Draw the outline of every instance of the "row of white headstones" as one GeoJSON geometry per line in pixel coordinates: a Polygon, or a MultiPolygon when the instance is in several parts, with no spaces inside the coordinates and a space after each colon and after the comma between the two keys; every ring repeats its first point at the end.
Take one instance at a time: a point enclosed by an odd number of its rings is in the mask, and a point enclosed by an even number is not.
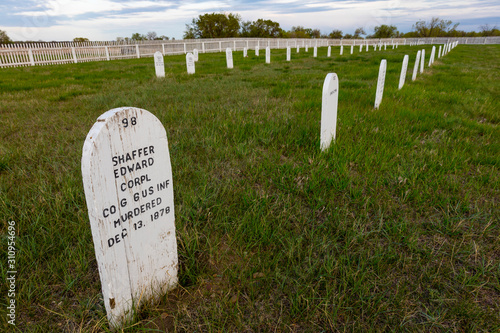
{"type": "MultiPolygon", "coordinates": [[[[326,76],[323,88],[323,99],[321,125],[320,146],[322,150],[328,149],[332,141],[334,141],[336,136],[336,127],[338,96],[338,79],[335,73],[331,73],[326,76]]],[[[378,109],[382,101],[384,89],[387,64],[386,59],[383,59],[380,64],[375,99],[374,108],[378,109]]],[[[418,69],[422,75],[424,70],[425,56],[425,48],[417,52],[415,63],[413,70],[412,81],[416,80],[418,69]]],[[[402,89],[406,80],[407,70],[409,59],[409,55],[404,55],[399,83],[398,90],[402,89]]],[[[440,45],[438,51],[438,58],[440,58],[448,53],[452,49],[457,46],[458,42],[448,43],[443,46],[440,45]]],[[[436,47],[433,45],[428,66],[429,67],[435,62],[436,47]]]]}
{"type": "MultiPolygon", "coordinates": [[[[103,299],[111,327],[119,328],[133,317],[133,311],[144,301],[148,302],[160,298],[163,294],[177,285],[178,259],[175,231],[174,201],[171,163],[166,132],[160,121],[148,111],[133,107],[125,107],[110,110],[100,116],[88,134],[83,148],[82,161],[82,174],[89,216],[101,282],[103,299]]],[[[323,151],[335,140],[336,133],[339,81],[336,73],[328,73],[323,85],[320,144],[323,151]]],[[[387,61],[383,59],[380,65],[375,107],[379,106],[382,99],[387,61]]],[[[418,65],[422,73],[425,55],[423,49],[417,53],[413,76],[415,81],[418,65]]],[[[404,84],[409,55],[404,56],[399,88],[404,84]]],[[[439,47],[438,58],[446,54],[457,44],[445,44],[443,50],[439,47]]],[[[228,64],[232,66],[232,54],[229,49],[226,53],[228,64]]],[[[188,64],[195,61],[196,53],[187,56],[188,64]]],[[[270,50],[266,48],[266,62],[270,62],[270,50]]],[[[435,47],[433,47],[429,66],[434,61],[435,47]]],[[[314,56],[318,53],[315,47],[314,56]]]]}

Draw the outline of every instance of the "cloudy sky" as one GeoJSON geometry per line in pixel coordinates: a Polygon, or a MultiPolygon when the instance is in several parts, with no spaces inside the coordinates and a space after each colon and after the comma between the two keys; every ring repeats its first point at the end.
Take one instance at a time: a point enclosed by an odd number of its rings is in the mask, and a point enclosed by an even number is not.
{"type": "Polygon", "coordinates": [[[346,33],[353,33],[356,28],[363,27],[368,34],[372,33],[374,27],[383,24],[394,25],[402,32],[409,32],[416,21],[438,17],[460,23],[458,29],[468,31],[480,31],[479,26],[487,24],[500,27],[500,0],[342,0],[332,1],[306,0],[276,0],[272,1],[246,0],[231,1],[219,0],[196,1],[130,0],[0,0],[0,30],[5,30],[12,40],[35,40],[58,41],[71,40],[76,37],[85,37],[91,40],[114,40],[118,37],[129,37],[136,32],[143,34],[153,30],[159,35],[181,39],[186,25],[200,14],[216,12],[237,13],[241,15],[243,21],[253,21],[260,18],[276,21],[286,30],[298,25],[314,29],[320,29],[322,33],[328,34],[335,29],[339,29],[346,33]]]}

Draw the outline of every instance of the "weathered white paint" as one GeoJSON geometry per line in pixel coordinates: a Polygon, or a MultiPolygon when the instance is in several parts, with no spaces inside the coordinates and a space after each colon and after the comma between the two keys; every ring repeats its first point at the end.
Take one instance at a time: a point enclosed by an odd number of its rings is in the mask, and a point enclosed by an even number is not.
{"type": "Polygon", "coordinates": [[[331,46],[328,46],[327,51],[327,57],[331,57],[331,46]]]}
{"type": "Polygon", "coordinates": [[[317,57],[317,48],[318,47],[314,46],[313,53],[313,57],[317,57]]]}
{"type": "Polygon", "coordinates": [[[286,59],[287,61],[291,61],[291,49],[288,45],[286,51],[286,59]]]}
{"type": "Polygon", "coordinates": [[[386,59],[382,59],[379,69],[379,72],[377,85],[376,96],[374,106],[377,110],[382,100],[385,82],[386,71],[387,63],[386,59]]]}
{"type": "Polygon", "coordinates": [[[156,300],[177,284],[178,258],[175,232],[174,199],[171,166],[166,132],[160,121],[148,111],[132,107],[124,107],[107,111],[99,117],[88,134],[83,147],[82,161],[82,176],[94,245],[101,283],[103,297],[108,319],[112,327],[118,328],[126,321],[132,318],[133,308],[138,308],[142,303],[156,300]]]}
{"type": "Polygon", "coordinates": [[[199,53],[198,49],[194,48],[196,49],[193,49],[193,54],[195,63],[196,62],[198,62],[199,58],[199,56],[198,58],[199,53]]]}
{"type": "Polygon", "coordinates": [[[165,72],[163,54],[160,52],[158,51],[154,53],[154,57],[155,71],[157,77],[165,77],[165,72]]]}
{"type": "Polygon", "coordinates": [[[187,52],[186,57],[187,73],[190,74],[195,74],[195,65],[194,56],[192,53],[188,53],[187,52]]]}
{"type": "Polygon", "coordinates": [[[422,49],[421,52],[420,69],[420,74],[422,74],[424,70],[425,53],[425,49],[422,49]]]}
{"type": "Polygon", "coordinates": [[[409,56],[407,55],[405,55],[403,60],[399,83],[398,89],[402,89],[402,88],[404,85],[406,77],[408,64],[409,60],[409,56]]]}
{"type": "Polygon", "coordinates": [[[320,147],[323,151],[327,149],[336,137],[336,131],[337,115],[338,103],[339,85],[338,78],[336,73],[328,73],[324,81],[322,95],[321,127],[320,136],[320,147]]]}
{"type": "Polygon", "coordinates": [[[270,63],[271,62],[270,47],[268,47],[270,46],[266,47],[266,63],[270,63]]]}
{"type": "Polygon", "coordinates": [[[227,68],[232,69],[233,67],[233,62],[232,49],[230,48],[226,48],[226,58],[227,68]]]}
{"type": "Polygon", "coordinates": [[[420,49],[417,53],[415,62],[413,70],[412,81],[414,81],[416,80],[419,64],[421,52],[420,49]]]}

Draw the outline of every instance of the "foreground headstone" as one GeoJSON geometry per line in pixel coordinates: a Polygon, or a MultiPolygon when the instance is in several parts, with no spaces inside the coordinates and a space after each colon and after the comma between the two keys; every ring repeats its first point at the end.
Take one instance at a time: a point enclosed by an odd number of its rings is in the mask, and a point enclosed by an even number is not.
{"type": "Polygon", "coordinates": [[[226,58],[227,68],[232,69],[233,67],[233,62],[232,49],[230,48],[226,48],[226,58]]]}
{"type": "Polygon", "coordinates": [[[165,77],[164,59],[162,53],[158,51],[154,53],[155,72],[157,77],[165,77]]]}
{"type": "Polygon", "coordinates": [[[405,55],[403,61],[400,77],[398,89],[402,89],[402,88],[404,85],[406,77],[409,58],[409,56],[407,55],[405,55]]]}
{"type": "Polygon", "coordinates": [[[291,61],[291,48],[289,47],[287,47],[286,54],[286,59],[287,61],[291,61]]]}
{"type": "Polygon", "coordinates": [[[187,53],[186,55],[186,59],[187,73],[190,74],[195,74],[195,66],[194,55],[191,53],[187,53]]]}
{"type": "Polygon", "coordinates": [[[413,70],[412,81],[414,81],[416,80],[419,64],[421,52],[420,49],[417,53],[417,54],[413,70]]]}
{"type": "Polygon", "coordinates": [[[387,63],[386,59],[382,59],[379,69],[378,81],[377,83],[376,96],[374,106],[375,109],[379,109],[378,108],[382,100],[385,82],[386,71],[387,63]]]}
{"type": "Polygon", "coordinates": [[[270,46],[266,47],[266,63],[270,63],[271,62],[270,47],[268,47],[270,46]]]}
{"type": "Polygon", "coordinates": [[[132,318],[134,309],[138,309],[142,304],[157,300],[168,291],[177,285],[178,260],[175,230],[174,203],[172,173],[166,132],[160,121],[148,111],[132,107],[124,107],[107,111],[99,117],[88,134],[83,147],[82,161],[82,176],[105,308],[110,325],[117,329],[132,318]]]}
{"type": "Polygon", "coordinates": [[[321,127],[320,136],[320,149],[324,151],[329,147],[331,143],[336,137],[336,129],[337,117],[339,86],[337,74],[333,73],[328,73],[324,81],[322,95],[321,127]]]}
{"type": "Polygon", "coordinates": [[[199,59],[198,56],[198,49],[193,49],[193,54],[195,63],[196,61],[197,63],[199,59]]]}

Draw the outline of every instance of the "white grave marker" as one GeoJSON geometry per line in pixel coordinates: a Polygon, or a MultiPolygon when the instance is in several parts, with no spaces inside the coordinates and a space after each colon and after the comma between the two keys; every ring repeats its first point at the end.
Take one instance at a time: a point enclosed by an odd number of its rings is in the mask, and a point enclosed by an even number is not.
{"type": "Polygon", "coordinates": [[[193,49],[193,51],[194,61],[197,62],[198,60],[198,49],[193,49]]]}
{"type": "Polygon", "coordinates": [[[133,308],[139,308],[142,303],[157,299],[177,285],[178,258],[175,231],[174,202],[171,166],[166,132],[160,121],[148,111],[132,107],[124,107],[110,110],[101,115],[88,134],[83,147],[82,162],[82,175],[89,217],[107,317],[112,327],[118,328],[133,317],[133,308]]]}
{"type": "Polygon", "coordinates": [[[414,66],[412,78],[412,81],[414,81],[416,80],[419,64],[421,52],[420,49],[417,53],[417,54],[414,66]]]}
{"type": "Polygon", "coordinates": [[[187,52],[186,57],[187,73],[190,74],[194,74],[195,72],[195,65],[194,56],[192,53],[188,53],[187,52]]]}
{"type": "Polygon", "coordinates": [[[257,47],[259,46],[255,47],[255,56],[259,56],[259,47],[257,47]]]}
{"type": "Polygon", "coordinates": [[[323,151],[327,149],[336,136],[336,129],[337,117],[339,86],[337,74],[333,73],[328,73],[324,81],[322,96],[321,126],[320,139],[320,147],[323,151]]]}
{"type": "Polygon", "coordinates": [[[425,53],[425,49],[422,49],[421,55],[420,68],[420,74],[422,74],[424,70],[425,53]]]}
{"type": "Polygon", "coordinates": [[[164,62],[163,56],[161,52],[157,51],[154,55],[155,70],[157,78],[158,77],[165,77],[165,73],[164,62]]]}
{"type": "Polygon", "coordinates": [[[438,58],[442,58],[441,57],[442,46],[440,44],[438,52],[438,58]]]}
{"type": "Polygon", "coordinates": [[[305,52],[308,52],[308,45],[306,45],[305,48],[305,52]]]}
{"type": "Polygon", "coordinates": [[[434,60],[435,54],[436,49],[434,45],[432,48],[430,57],[428,67],[429,67],[433,64],[434,60]]]}
{"type": "Polygon", "coordinates": [[[314,46],[313,53],[313,57],[317,57],[317,48],[318,47],[314,46]]]}
{"type": "Polygon", "coordinates": [[[232,69],[233,67],[233,62],[232,49],[230,48],[226,48],[226,56],[227,68],[232,69]]]}
{"type": "Polygon", "coordinates": [[[366,44],[366,52],[370,51],[369,50],[369,46],[370,45],[366,44]]]}
{"type": "Polygon", "coordinates": [[[382,59],[379,69],[379,74],[378,78],[376,94],[375,102],[374,106],[377,110],[382,100],[385,82],[386,71],[387,63],[386,59],[382,59]]]}
{"type": "Polygon", "coordinates": [[[286,54],[286,60],[289,61],[291,60],[291,48],[289,47],[287,47],[286,54]]]}
{"type": "Polygon", "coordinates": [[[270,63],[271,62],[270,51],[270,47],[268,47],[270,46],[266,47],[266,63],[270,63]]]}
{"type": "Polygon", "coordinates": [[[331,46],[328,46],[327,51],[327,57],[331,57],[331,46]]]}
{"type": "Polygon", "coordinates": [[[244,47],[243,52],[243,57],[247,57],[248,56],[247,53],[247,49],[248,48],[244,47]]]}
{"type": "Polygon", "coordinates": [[[299,53],[300,49],[299,45],[298,47],[297,45],[296,52],[297,53],[299,53]]]}
{"type": "Polygon", "coordinates": [[[341,45],[340,50],[340,55],[344,54],[343,53],[343,45],[341,45]]]}
{"type": "Polygon", "coordinates": [[[359,52],[362,52],[363,45],[361,44],[360,43],[359,52]]]}
{"type": "Polygon", "coordinates": [[[407,55],[405,55],[403,61],[400,77],[398,89],[402,89],[402,88],[404,85],[406,77],[408,64],[409,60],[409,56],[407,55]]]}
{"type": "Polygon", "coordinates": [[[353,50],[354,46],[352,45],[351,44],[350,53],[351,54],[353,54],[353,50]]]}

